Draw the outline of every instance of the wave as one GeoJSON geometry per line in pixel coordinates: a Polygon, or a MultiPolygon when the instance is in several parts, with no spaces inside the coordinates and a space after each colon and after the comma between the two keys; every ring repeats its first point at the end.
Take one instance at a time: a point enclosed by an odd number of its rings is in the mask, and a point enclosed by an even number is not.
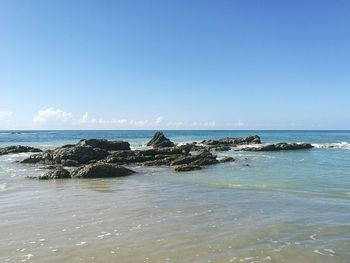
{"type": "Polygon", "coordinates": [[[316,148],[333,148],[346,149],[350,149],[350,143],[348,142],[339,142],[337,143],[317,143],[311,144],[316,148]]]}
{"type": "Polygon", "coordinates": [[[7,185],[5,183],[1,183],[0,186],[0,192],[6,191],[7,189],[7,185]]]}

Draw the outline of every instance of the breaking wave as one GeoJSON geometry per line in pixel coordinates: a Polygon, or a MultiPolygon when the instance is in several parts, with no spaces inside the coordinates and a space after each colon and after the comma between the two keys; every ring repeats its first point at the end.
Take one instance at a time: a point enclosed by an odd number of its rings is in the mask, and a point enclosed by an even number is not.
{"type": "Polygon", "coordinates": [[[337,143],[327,143],[317,144],[319,143],[311,144],[316,148],[335,148],[346,149],[350,149],[350,143],[348,142],[339,142],[337,143]]]}

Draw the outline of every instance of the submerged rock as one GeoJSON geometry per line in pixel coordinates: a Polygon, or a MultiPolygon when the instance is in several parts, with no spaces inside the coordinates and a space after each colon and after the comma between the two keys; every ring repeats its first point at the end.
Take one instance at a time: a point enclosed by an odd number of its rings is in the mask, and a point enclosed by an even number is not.
{"type": "Polygon", "coordinates": [[[90,146],[94,148],[98,148],[103,149],[109,151],[115,151],[126,150],[130,150],[130,146],[129,142],[123,141],[112,140],[98,139],[82,139],[78,144],[78,145],[85,146],[90,146]]]}
{"type": "Polygon", "coordinates": [[[153,137],[147,144],[147,146],[152,146],[156,148],[159,147],[173,147],[175,144],[167,138],[165,136],[162,132],[156,132],[153,137]]]}
{"type": "Polygon", "coordinates": [[[221,163],[230,162],[234,162],[235,160],[233,157],[225,156],[218,158],[218,161],[221,163]]]}
{"type": "Polygon", "coordinates": [[[314,147],[311,144],[307,143],[278,143],[276,144],[271,144],[265,145],[258,147],[246,147],[239,150],[241,151],[280,151],[293,150],[310,149],[314,147]]]}
{"type": "Polygon", "coordinates": [[[117,177],[126,176],[135,173],[134,171],[129,169],[122,166],[117,166],[110,164],[100,163],[97,163],[93,164],[89,164],[75,170],[72,174],[73,177],[82,178],[100,178],[117,177]]]}
{"type": "Polygon", "coordinates": [[[189,171],[198,170],[202,169],[202,167],[198,165],[186,164],[184,165],[177,165],[172,167],[174,171],[179,172],[184,172],[189,171]]]}
{"type": "Polygon", "coordinates": [[[65,169],[61,168],[56,168],[47,172],[43,175],[42,175],[37,178],[41,180],[56,179],[60,179],[71,178],[70,172],[65,169]]]}
{"type": "Polygon", "coordinates": [[[0,148],[0,155],[4,155],[8,154],[17,153],[36,152],[42,152],[42,150],[40,149],[28,146],[17,145],[15,146],[10,146],[2,148],[0,148]]]}

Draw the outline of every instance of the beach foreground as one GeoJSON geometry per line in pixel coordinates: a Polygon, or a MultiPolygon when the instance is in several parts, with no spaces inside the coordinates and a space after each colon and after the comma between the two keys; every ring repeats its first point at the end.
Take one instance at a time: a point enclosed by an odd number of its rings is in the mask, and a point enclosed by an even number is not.
{"type": "MultiPolygon", "coordinates": [[[[1,201],[0,234],[0,262],[153,262],[348,262],[350,237],[350,167],[348,161],[350,157],[350,132],[257,132],[264,143],[289,142],[310,142],[315,149],[310,150],[275,152],[233,151],[218,152],[217,156],[232,156],[236,161],[208,166],[204,169],[180,173],[166,167],[156,167],[134,166],[135,174],[126,177],[112,178],[53,180],[27,180],[25,176],[38,176],[44,172],[35,165],[16,163],[30,156],[28,152],[0,156],[0,189],[1,201]]],[[[141,149],[153,135],[153,131],[125,132],[102,131],[70,132],[45,131],[41,132],[24,132],[17,134],[1,133],[0,146],[19,144],[48,149],[77,142],[82,138],[116,139],[130,141],[131,149],[141,149]]],[[[174,142],[187,142],[228,137],[246,137],[252,132],[206,131],[170,131],[165,133],[174,142]]]]}

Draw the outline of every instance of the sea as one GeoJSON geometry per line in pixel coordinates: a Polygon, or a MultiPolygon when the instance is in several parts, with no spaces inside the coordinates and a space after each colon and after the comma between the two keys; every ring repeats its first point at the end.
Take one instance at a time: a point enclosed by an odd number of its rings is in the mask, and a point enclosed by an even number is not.
{"type": "MultiPolygon", "coordinates": [[[[279,152],[242,152],[234,150],[216,153],[220,156],[231,156],[235,158],[234,162],[210,166],[198,171],[177,173],[166,167],[132,167],[137,173],[128,177],[101,179],[71,179],[42,181],[25,178],[39,175],[45,172],[40,166],[20,163],[29,153],[12,154],[0,156],[0,262],[133,262],[233,262],[256,263],[263,262],[304,263],[350,263],[350,131],[188,131],[175,131],[165,130],[165,135],[173,141],[180,143],[227,137],[244,137],[250,135],[259,135],[263,143],[284,142],[307,142],[313,145],[314,149],[279,152]]],[[[142,149],[156,131],[109,131],[0,131],[0,147],[12,145],[25,145],[50,149],[85,138],[99,138],[129,141],[133,149],[142,149]]]]}

